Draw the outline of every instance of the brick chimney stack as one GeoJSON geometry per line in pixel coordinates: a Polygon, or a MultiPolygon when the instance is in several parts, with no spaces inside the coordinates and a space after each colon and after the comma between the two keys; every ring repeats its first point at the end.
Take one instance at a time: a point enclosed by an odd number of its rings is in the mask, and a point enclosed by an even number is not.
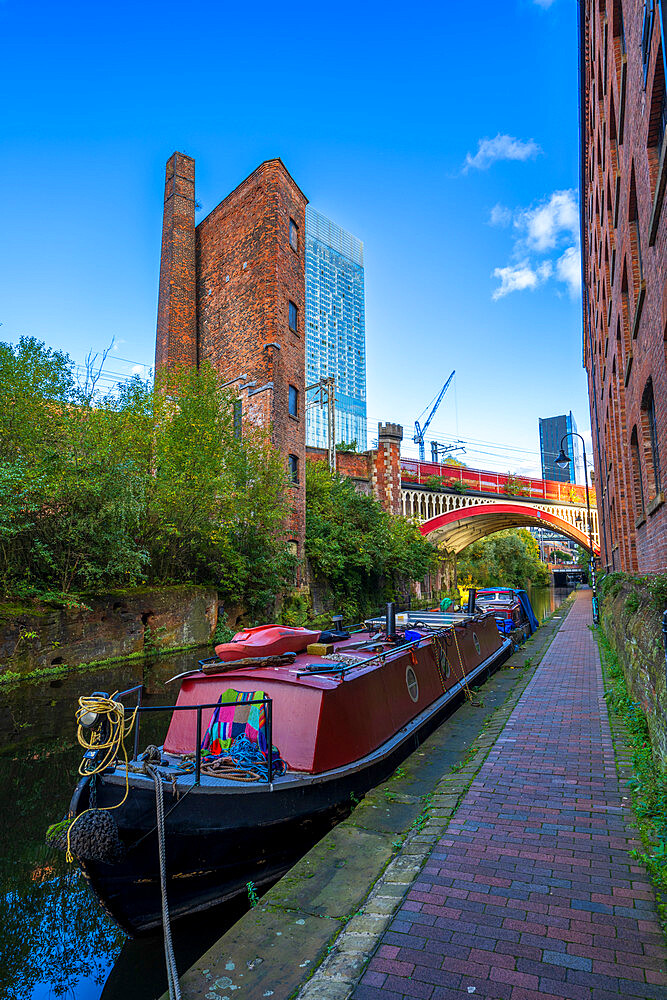
{"type": "Polygon", "coordinates": [[[182,365],[195,366],[197,361],[196,261],[195,256],[195,160],[176,151],[167,162],[166,168],[157,327],[155,366],[156,374],[182,365]]]}
{"type": "Polygon", "coordinates": [[[378,449],[373,455],[374,462],[373,475],[374,492],[383,509],[395,515],[400,514],[401,504],[401,443],[403,436],[403,429],[401,425],[390,423],[378,423],[378,449]]]}

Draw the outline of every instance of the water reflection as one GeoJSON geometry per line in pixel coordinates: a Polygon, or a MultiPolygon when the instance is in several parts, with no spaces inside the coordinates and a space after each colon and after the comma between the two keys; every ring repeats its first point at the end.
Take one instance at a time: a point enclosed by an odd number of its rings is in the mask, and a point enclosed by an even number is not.
{"type": "Polygon", "coordinates": [[[534,612],[539,622],[550,616],[563,602],[572,591],[572,587],[557,588],[553,587],[532,587],[528,585],[527,589],[534,612]]]}

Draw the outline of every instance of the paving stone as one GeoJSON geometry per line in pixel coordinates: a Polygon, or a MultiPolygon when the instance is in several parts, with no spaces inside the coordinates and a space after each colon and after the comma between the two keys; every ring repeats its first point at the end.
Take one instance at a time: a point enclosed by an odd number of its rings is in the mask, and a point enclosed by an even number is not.
{"type": "MultiPolygon", "coordinates": [[[[381,940],[400,947],[400,957],[381,986],[383,998],[427,997],[431,1000],[467,996],[466,986],[475,987],[474,996],[534,1000],[587,1000],[667,994],[667,950],[660,935],[653,891],[643,871],[629,855],[637,836],[616,765],[597,647],[590,630],[590,592],[581,591],[529,683],[506,717],[476,774],[470,765],[440,783],[439,790],[459,804],[406,895],[400,914],[381,940]],[[449,940],[434,936],[450,930],[449,940]],[[424,924],[428,917],[435,918],[435,926],[424,924]]],[[[441,802],[439,793],[433,796],[426,831],[431,835],[452,807],[441,802]]],[[[358,985],[351,994],[351,1000],[367,1000],[369,985],[358,985]]]]}

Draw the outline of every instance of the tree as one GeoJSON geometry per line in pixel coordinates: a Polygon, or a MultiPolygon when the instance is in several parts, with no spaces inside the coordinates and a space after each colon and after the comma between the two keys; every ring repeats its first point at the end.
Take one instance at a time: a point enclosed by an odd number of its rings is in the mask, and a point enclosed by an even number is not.
{"type": "Polygon", "coordinates": [[[459,583],[466,586],[486,587],[491,586],[506,586],[524,588],[528,584],[540,586],[548,585],[550,578],[549,572],[539,559],[539,545],[527,529],[511,529],[495,533],[469,546],[460,553],[457,559],[457,572],[459,583]]]}
{"type": "Polygon", "coordinates": [[[350,481],[338,475],[332,475],[323,462],[306,462],[306,553],[315,575],[326,581],[338,606],[352,619],[374,610],[385,599],[393,596],[396,591],[408,587],[411,581],[423,578],[437,563],[437,553],[431,543],[424,539],[415,525],[401,517],[393,517],[384,511],[374,498],[357,493],[350,481]]]}
{"type": "Polygon", "coordinates": [[[201,582],[218,587],[224,599],[244,603],[253,612],[265,607],[281,587],[292,580],[295,566],[284,536],[287,479],[281,456],[273,449],[265,432],[246,426],[242,441],[233,432],[233,398],[219,387],[211,368],[184,369],[170,377],[170,390],[135,379],[105,397],[95,391],[95,378],[77,386],[71,360],[30,338],[14,348],[0,343],[0,579],[6,594],[43,596],[94,592],[144,581],[151,583],[201,582]]]}

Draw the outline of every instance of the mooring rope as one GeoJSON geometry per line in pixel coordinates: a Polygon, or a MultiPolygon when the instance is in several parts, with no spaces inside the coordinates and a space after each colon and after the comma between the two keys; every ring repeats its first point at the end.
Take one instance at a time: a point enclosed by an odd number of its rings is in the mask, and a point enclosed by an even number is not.
{"type": "Polygon", "coordinates": [[[451,626],[456,647],[461,671],[462,678],[466,695],[466,696],[471,703],[473,699],[472,693],[469,688],[461,654],[456,633],[455,626],[451,626]]]}
{"type": "Polygon", "coordinates": [[[145,771],[154,780],[156,799],[156,809],[160,878],[162,920],[163,926],[165,961],[166,966],[169,996],[170,1000],[181,1000],[181,993],[172,939],[167,895],[166,874],[165,825],[163,790],[163,784],[159,773],[151,764],[145,763],[145,771]]]}

